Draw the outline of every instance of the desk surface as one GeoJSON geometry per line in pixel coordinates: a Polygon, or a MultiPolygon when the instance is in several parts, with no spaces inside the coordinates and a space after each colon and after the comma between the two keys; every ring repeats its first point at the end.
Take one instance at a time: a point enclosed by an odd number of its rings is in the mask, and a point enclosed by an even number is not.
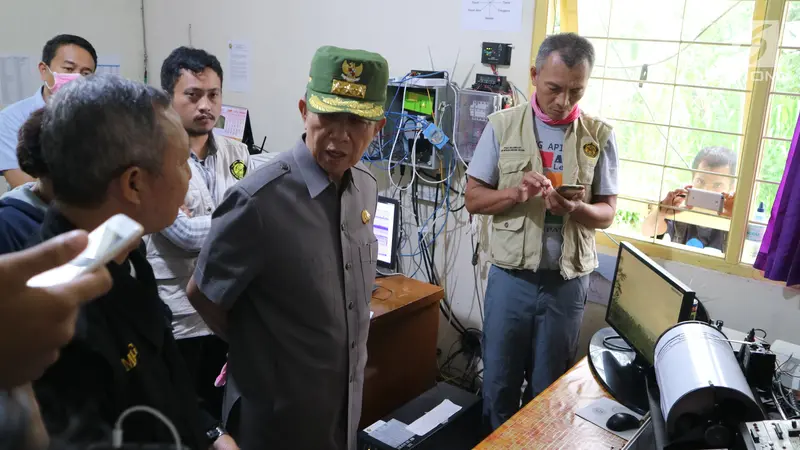
{"type": "Polygon", "coordinates": [[[585,450],[598,449],[609,450],[620,449],[626,444],[625,440],[577,416],[574,412],[598,399],[609,396],[594,379],[589,367],[587,359],[583,358],[569,371],[527,405],[480,444],[476,449],[488,450],[501,449],[576,449],[585,450]]]}
{"type": "Polygon", "coordinates": [[[444,297],[443,288],[434,285],[400,275],[375,279],[375,283],[380,287],[372,293],[370,308],[374,315],[372,321],[378,320],[382,316],[399,309],[407,307],[414,309],[421,308],[438,301],[444,297]]]}

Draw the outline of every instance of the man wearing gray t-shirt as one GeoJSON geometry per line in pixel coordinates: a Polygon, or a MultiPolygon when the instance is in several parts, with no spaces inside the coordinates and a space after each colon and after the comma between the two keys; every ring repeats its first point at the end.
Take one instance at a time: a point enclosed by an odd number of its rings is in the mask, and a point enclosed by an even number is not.
{"type": "Polygon", "coordinates": [[[528,382],[521,400],[525,403],[547,387],[568,369],[574,357],[588,289],[588,274],[598,266],[593,232],[611,226],[616,208],[618,158],[613,131],[607,123],[580,111],[576,103],[582,98],[594,61],[594,50],[587,40],[574,34],[559,34],[548,37],[541,46],[531,72],[536,92],[531,102],[492,115],[477,146],[468,171],[466,206],[470,213],[492,215],[490,251],[492,261],[485,299],[486,312],[483,327],[484,384],[484,414],[492,429],[496,429],[520,408],[520,389],[524,378],[528,382]]]}

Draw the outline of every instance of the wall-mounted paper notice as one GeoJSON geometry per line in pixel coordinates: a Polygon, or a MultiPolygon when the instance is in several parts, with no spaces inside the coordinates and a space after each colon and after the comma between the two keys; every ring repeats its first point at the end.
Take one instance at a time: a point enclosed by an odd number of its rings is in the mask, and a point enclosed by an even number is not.
{"type": "Polygon", "coordinates": [[[249,77],[250,69],[250,44],[242,41],[228,41],[228,69],[226,73],[226,89],[229,90],[246,93],[250,91],[250,81],[249,77]]]}

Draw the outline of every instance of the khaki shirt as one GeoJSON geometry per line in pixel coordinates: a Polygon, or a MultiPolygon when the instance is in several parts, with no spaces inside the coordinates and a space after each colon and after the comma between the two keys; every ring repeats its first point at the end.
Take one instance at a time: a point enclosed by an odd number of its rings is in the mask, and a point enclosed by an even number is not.
{"type": "Polygon", "coordinates": [[[318,165],[304,142],[300,140],[293,150],[281,154],[235,186],[214,213],[211,232],[200,255],[194,276],[200,289],[208,298],[229,311],[230,374],[244,397],[263,406],[273,413],[264,418],[265,441],[262,448],[283,448],[283,443],[292,442],[292,448],[337,449],[354,449],[361,409],[371,293],[376,271],[378,244],[371,228],[377,204],[377,186],[374,176],[360,163],[347,173],[340,192],[318,165]]]}

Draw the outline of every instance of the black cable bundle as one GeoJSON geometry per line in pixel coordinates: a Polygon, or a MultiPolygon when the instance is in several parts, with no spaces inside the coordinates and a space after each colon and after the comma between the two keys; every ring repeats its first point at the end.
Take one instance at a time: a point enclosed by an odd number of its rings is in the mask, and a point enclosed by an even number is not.
{"type": "MultiPolygon", "coordinates": [[[[415,179],[411,187],[412,199],[412,209],[415,221],[418,231],[419,251],[422,258],[426,275],[429,283],[437,286],[441,286],[435,267],[434,257],[435,247],[435,241],[429,246],[421,231],[419,231],[420,221],[418,191],[419,193],[419,181],[415,179]]],[[[444,299],[440,304],[440,309],[442,313],[448,320],[457,332],[463,335],[467,330],[452,311],[448,302],[444,299]]],[[[438,205],[439,198],[437,189],[436,201],[438,205]]],[[[433,230],[435,230],[436,223],[434,218],[433,226],[433,230]]]]}

